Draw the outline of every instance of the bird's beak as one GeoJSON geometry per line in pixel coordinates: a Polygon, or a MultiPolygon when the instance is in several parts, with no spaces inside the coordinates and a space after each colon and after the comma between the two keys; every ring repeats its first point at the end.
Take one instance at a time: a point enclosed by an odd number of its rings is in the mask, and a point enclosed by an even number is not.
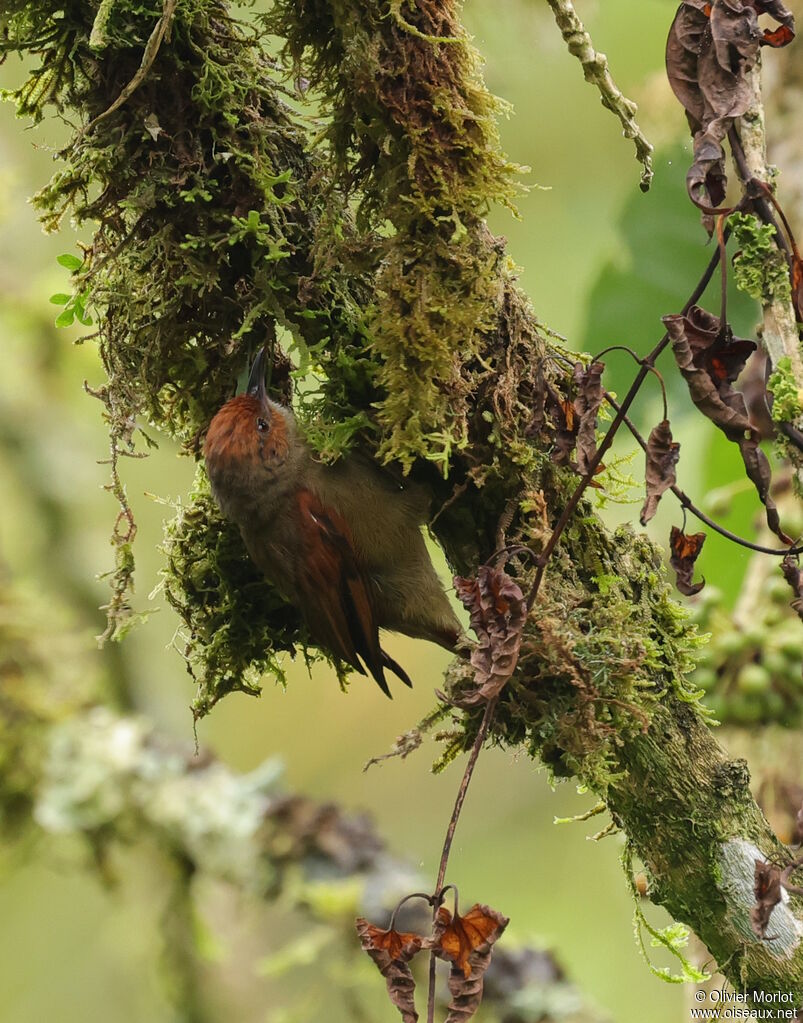
{"type": "Polygon", "coordinates": [[[266,363],[267,357],[266,348],[263,346],[258,353],[252,365],[246,388],[246,393],[259,398],[260,402],[264,404],[267,400],[267,395],[265,379],[266,363]]]}

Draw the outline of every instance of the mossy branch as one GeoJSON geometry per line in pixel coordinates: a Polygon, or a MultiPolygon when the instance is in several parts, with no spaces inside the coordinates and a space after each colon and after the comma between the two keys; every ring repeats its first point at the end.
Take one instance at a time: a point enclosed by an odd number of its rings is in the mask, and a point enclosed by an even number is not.
{"type": "MultiPolygon", "coordinates": [[[[84,137],[39,201],[51,225],[66,208],[100,223],[83,278],[102,311],[101,349],[122,407],[173,432],[193,450],[211,415],[230,393],[252,345],[277,320],[322,382],[316,404],[298,409],[312,427],[351,423],[346,440],[414,475],[432,490],[439,539],[453,565],[465,575],[496,551],[501,528],[508,542],[541,551],[577,483],[576,474],[551,460],[556,428],[544,405],[573,398],[571,377],[516,282],[503,242],[491,236],[483,220],[490,202],[512,200],[512,168],[499,149],[495,123],[500,107],[485,90],[454,1],[278,0],[268,22],[323,102],[326,130],[317,148],[283,96],[280,70],[218,0],[188,0],[176,8],[170,45],[163,43],[147,78],[123,106],[84,137]]],[[[603,797],[650,873],[652,898],[695,929],[739,989],[793,992],[803,1000],[803,948],[779,951],[744,927],[749,893],[726,853],[736,842],[775,856],[783,852],[749,793],[746,766],[720,751],[685,679],[698,639],[670,595],[657,548],[627,527],[609,533],[586,501],[580,501],[555,549],[525,633],[518,671],[501,695],[490,738],[540,757],[557,776],[576,775],[603,797]]],[[[221,527],[200,491],[171,537],[183,554],[167,569],[212,701],[242,679],[242,650],[269,652],[303,640],[297,615],[285,608],[280,622],[270,593],[240,590],[220,551],[221,527]],[[203,659],[209,622],[236,611],[232,620],[248,637],[236,653],[221,636],[216,662],[203,659]],[[190,577],[195,560],[211,565],[210,579],[190,577]]],[[[22,111],[40,115],[44,96],[77,111],[85,122],[107,108],[138,65],[154,21],[128,0],[118,0],[106,23],[107,47],[89,60],[86,48],[96,12],[91,3],[69,5],[68,52],[79,57],[56,83],[38,73],[16,94],[22,111]]],[[[29,0],[12,24],[14,45],[41,54],[44,68],[57,74],[65,43],[41,36],[41,4],[29,0]]],[[[457,712],[446,760],[471,746],[481,721],[478,712],[457,712]]],[[[450,697],[471,681],[466,663],[457,659],[446,679],[450,697]]],[[[532,586],[532,564],[510,561],[523,587],[532,586]]]]}

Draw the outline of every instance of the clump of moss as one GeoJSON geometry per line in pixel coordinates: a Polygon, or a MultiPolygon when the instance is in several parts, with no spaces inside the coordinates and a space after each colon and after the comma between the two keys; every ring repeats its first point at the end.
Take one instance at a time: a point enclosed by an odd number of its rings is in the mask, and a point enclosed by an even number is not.
{"type": "Polygon", "coordinates": [[[187,503],[177,506],[175,519],[167,526],[163,549],[167,560],[162,583],[167,600],[178,613],[185,628],[182,652],[190,675],[198,685],[198,693],[192,707],[196,718],[204,717],[221,698],[234,690],[257,696],[261,691],[259,680],[266,671],[283,684],[282,654],[294,654],[299,637],[305,635],[297,611],[285,602],[247,556],[237,527],[223,519],[212,497],[206,476],[200,468],[187,503]]]}
{"type": "Polygon", "coordinates": [[[478,356],[481,335],[494,329],[502,298],[499,269],[500,253],[481,223],[493,202],[510,205],[518,189],[517,168],[502,155],[496,121],[507,108],[486,91],[479,72],[479,58],[459,23],[457,2],[372,2],[359,4],[279,1],[267,23],[287,40],[286,50],[319,92],[331,121],[327,133],[342,186],[355,191],[360,229],[383,232],[371,325],[373,331],[372,350],[378,361],[377,380],[383,394],[376,406],[380,431],[379,457],[400,461],[407,470],[419,456],[438,463],[446,476],[454,452],[466,445],[470,388],[463,369],[478,356]]]}
{"type": "Polygon", "coordinates": [[[764,225],[752,214],[733,213],[729,220],[739,250],[733,260],[734,278],[738,288],[758,301],[766,303],[774,299],[788,300],[791,295],[791,286],[786,259],[775,243],[773,225],[764,225]]]}
{"type": "Polygon", "coordinates": [[[60,155],[59,170],[34,199],[46,229],[55,230],[65,214],[95,229],[91,243],[71,262],[73,292],[66,309],[92,310],[108,383],[96,393],[105,405],[111,437],[112,489],[122,508],[113,537],[117,566],[112,576],[108,634],[119,636],[131,613],[128,598],[133,570],[133,520],[117,470],[119,456],[135,454],[144,436],[137,425],[146,421],[180,440],[194,454],[210,418],[230,395],[254,348],[273,337],[276,320],[290,328],[320,371],[319,392],[300,409],[315,412],[315,440],[334,458],[369,421],[362,413],[376,397],[363,313],[366,289],[357,274],[348,277],[332,253],[332,237],[348,244],[349,218],[337,195],[326,189],[326,167],[309,154],[306,132],[297,122],[262,34],[234,19],[223,0],[182,0],[169,15],[161,3],[118,0],[100,5],[76,0],[57,6],[31,0],[6,6],[1,54],[15,51],[38,60],[21,86],[10,94],[20,115],[39,121],[49,105],[83,123],[60,155]],[[154,49],[154,33],[167,17],[162,44],[154,49]],[[346,435],[339,426],[344,419],[355,425],[346,435]]]}

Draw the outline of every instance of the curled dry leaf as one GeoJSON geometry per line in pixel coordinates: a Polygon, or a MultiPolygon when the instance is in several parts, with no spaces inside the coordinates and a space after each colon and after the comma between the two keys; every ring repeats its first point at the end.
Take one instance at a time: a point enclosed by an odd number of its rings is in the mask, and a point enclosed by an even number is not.
{"type": "Polygon", "coordinates": [[[576,441],[577,465],[579,473],[584,476],[588,474],[592,462],[597,453],[596,432],[598,414],[604,395],[601,378],[605,367],[601,361],[594,361],[585,368],[579,363],[575,366],[574,375],[578,390],[574,405],[579,422],[576,441]]]}
{"type": "Polygon", "coordinates": [[[565,399],[552,390],[547,395],[547,405],[556,430],[552,458],[555,464],[569,466],[585,476],[596,453],[596,430],[598,414],[604,395],[601,379],[604,368],[603,362],[595,361],[586,366],[579,362],[574,365],[573,376],[577,394],[573,400],[565,399]],[[573,462],[572,456],[576,447],[577,463],[573,462]]]}
{"type": "Polygon", "coordinates": [[[453,915],[443,906],[438,910],[433,930],[432,949],[437,956],[450,962],[449,990],[452,996],[446,1023],[463,1023],[476,1013],[482,999],[484,974],[491,960],[492,948],[507,926],[509,919],[488,906],[476,904],[463,916],[453,915]]]}
{"type": "Polygon", "coordinates": [[[801,570],[796,558],[791,555],[787,555],[782,562],[782,571],[794,594],[794,598],[791,602],[791,606],[803,621],[803,572],[801,570]]]}
{"type": "Polygon", "coordinates": [[[478,643],[472,651],[470,660],[474,669],[476,686],[461,697],[460,703],[467,706],[489,701],[497,696],[514,671],[518,660],[523,630],[527,615],[526,602],[521,590],[514,580],[502,570],[486,565],[479,567],[477,578],[455,577],[454,582],[457,594],[470,616],[470,624],[478,639],[478,643]]]}
{"type": "Polygon", "coordinates": [[[724,199],[727,182],[723,141],[733,122],[747,112],[753,99],[752,86],[747,76],[757,63],[760,45],[782,46],[794,37],[794,18],[779,0],[756,2],[748,0],[687,0],[679,6],[669,33],[666,50],[666,65],[669,82],[675,94],[684,107],[693,138],[693,162],[687,176],[687,189],[692,201],[705,208],[719,206],[724,199]],[[758,24],[758,14],[768,13],[782,26],[774,32],[762,32],[758,24]]]}
{"type": "Polygon", "coordinates": [[[388,993],[392,1002],[398,1009],[405,1023],[416,1023],[419,1017],[414,1004],[415,983],[408,963],[422,947],[424,939],[417,934],[400,932],[393,930],[383,930],[371,924],[363,918],[357,918],[356,923],[357,932],[362,946],[377,966],[386,981],[388,993]]]}
{"type": "Polygon", "coordinates": [[[782,890],[797,895],[803,895],[803,888],[790,883],[790,878],[803,864],[803,860],[798,859],[791,862],[783,868],[774,863],[756,859],[754,870],[754,892],[755,904],[751,909],[750,917],[753,930],[760,939],[767,939],[766,932],[773,909],[782,901],[782,890]]]}
{"type": "Polygon", "coordinates": [[[754,341],[734,337],[728,323],[721,326],[719,318],[697,306],[692,306],[686,315],[672,315],[662,318],[670,337],[676,362],[688,386],[690,395],[696,407],[722,430],[729,439],[738,445],[746,471],[765,506],[768,526],[784,542],[792,542],[781,529],[777,509],[769,494],[771,472],[768,460],[759,446],[759,432],[749,420],[744,396],[731,386],[756,348],[754,341]]]}
{"type": "Polygon", "coordinates": [[[705,584],[704,579],[697,583],[692,582],[695,562],[701,551],[706,537],[703,532],[687,535],[681,530],[673,526],[671,530],[670,539],[671,556],[670,563],[677,576],[676,584],[679,591],[685,595],[691,596],[701,591],[705,584]]]}
{"type": "Polygon", "coordinates": [[[774,908],[782,899],[781,869],[774,864],[756,859],[754,870],[754,891],[755,905],[751,908],[750,915],[751,925],[754,932],[759,939],[765,939],[770,917],[774,908]]]}
{"type": "Polygon", "coordinates": [[[646,462],[646,498],[639,518],[642,525],[646,525],[654,516],[659,502],[664,492],[676,483],[675,467],[679,458],[679,443],[673,441],[669,420],[663,420],[650,431],[647,443],[646,462]]]}
{"type": "Polygon", "coordinates": [[[547,408],[555,428],[555,434],[554,445],[551,457],[553,462],[558,465],[572,465],[571,456],[576,444],[577,431],[579,423],[575,414],[574,402],[569,399],[564,399],[550,387],[547,391],[547,408]]]}

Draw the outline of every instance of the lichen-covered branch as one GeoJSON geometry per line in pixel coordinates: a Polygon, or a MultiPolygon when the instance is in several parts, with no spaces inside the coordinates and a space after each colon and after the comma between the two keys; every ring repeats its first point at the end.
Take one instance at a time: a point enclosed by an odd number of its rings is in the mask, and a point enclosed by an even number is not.
{"type": "MultiPolygon", "coordinates": [[[[790,411],[792,415],[788,422],[798,430],[803,429],[803,404],[800,397],[803,392],[803,345],[790,293],[788,289],[770,289],[761,296],[763,319],[762,341],[773,367],[782,371],[769,385],[771,390],[791,385],[797,392],[797,403],[790,411]]],[[[774,178],[767,161],[767,144],[765,119],[761,85],[761,65],[759,60],[749,74],[753,101],[749,110],[741,119],[739,133],[744,155],[744,167],[739,168],[744,178],[745,173],[770,184],[774,178]]],[[[788,457],[796,469],[798,488],[803,488],[803,453],[796,445],[788,445],[788,457]]]]}
{"type": "Polygon", "coordinates": [[[642,191],[648,191],[654,174],[652,163],[653,146],[643,133],[636,120],[637,105],[622,93],[611,75],[606,55],[595,50],[592,39],[578,16],[571,0],[548,0],[558,26],[571,54],[580,61],[585,79],[599,90],[602,104],[618,117],[622,125],[624,136],[633,140],[637,157],[643,168],[640,185],[642,191]]]}
{"type": "MultiPolygon", "coordinates": [[[[145,415],[191,443],[232,387],[252,344],[274,320],[292,335],[293,354],[322,380],[317,406],[298,405],[311,438],[330,454],[350,442],[431,488],[436,534],[454,567],[466,575],[498,549],[500,539],[542,550],[577,484],[577,474],[552,456],[562,406],[574,399],[574,382],[518,286],[503,243],[483,223],[489,201],[511,201],[512,169],[499,150],[494,119],[500,108],[485,91],[454,0],[278,0],[266,25],[285,40],[297,81],[307,80],[321,105],[324,132],[313,152],[305,124],[282,98],[278,68],[217,0],[186,0],[176,8],[170,46],[163,41],[147,79],[120,108],[83,137],[40,202],[100,219],[85,280],[103,311],[102,346],[114,387],[129,398],[129,414],[145,415]]],[[[697,640],[683,610],[672,601],[657,548],[627,526],[610,533],[583,500],[562,532],[525,631],[517,673],[500,696],[491,739],[540,757],[556,775],[577,775],[603,797],[648,870],[652,897],[696,930],[736,986],[803,994],[803,949],[760,942],[744,924],[749,894],[736,848],[773,856],[783,851],[749,794],[746,766],[719,750],[685,678],[697,640]]],[[[203,478],[168,537],[168,587],[187,624],[190,662],[202,679],[207,706],[244,682],[246,667],[275,665],[275,652],[303,642],[298,619],[252,571],[234,533],[215,515],[203,478]]],[[[133,74],[161,10],[117,0],[106,23],[107,45],[100,55],[86,51],[95,7],[75,1],[68,9],[69,50],[80,62],[54,94],[85,122],[107,107],[133,74]]],[[[28,0],[12,24],[11,46],[41,54],[49,67],[62,51],[42,37],[42,4],[28,0]]],[[[450,710],[454,722],[444,761],[472,746],[482,712],[450,710]]],[[[446,681],[455,702],[471,680],[470,666],[458,658],[446,681]]],[[[41,77],[18,92],[20,108],[40,111],[41,77]]],[[[525,590],[532,584],[532,562],[514,558],[509,565],[525,590]]]]}

